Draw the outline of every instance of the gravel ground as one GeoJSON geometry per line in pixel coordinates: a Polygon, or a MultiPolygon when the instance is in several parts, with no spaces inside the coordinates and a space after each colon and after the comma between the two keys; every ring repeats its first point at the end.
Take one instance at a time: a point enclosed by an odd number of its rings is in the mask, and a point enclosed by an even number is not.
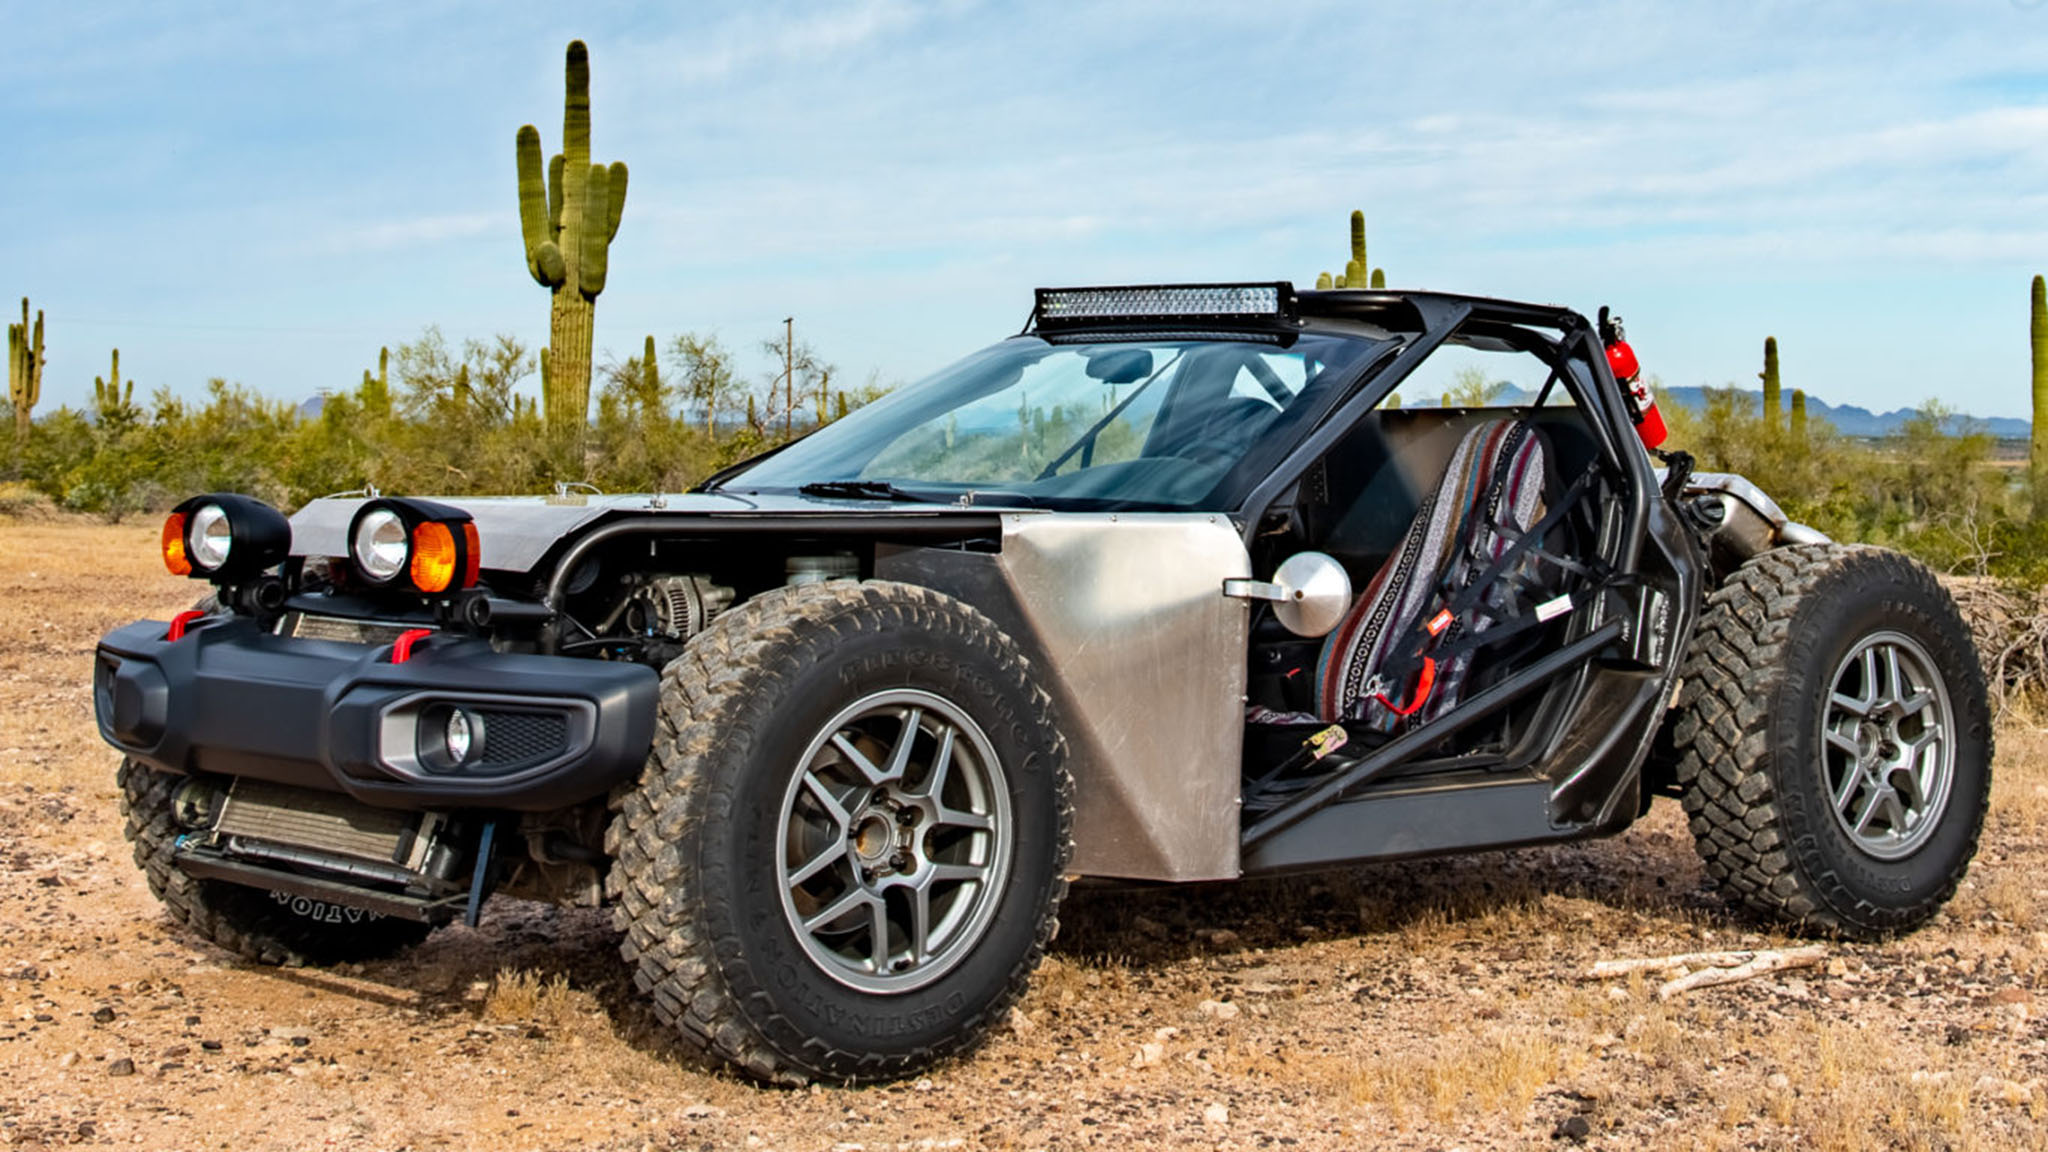
{"type": "Polygon", "coordinates": [[[154,524],[0,523],[0,844],[0,1143],[26,1148],[110,1145],[156,1149],[728,1149],[1570,1147],[1837,1148],[2048,1147],[2048,1028],[2042,1021],[2048,918],[2048,737],[2024,715],[2003,722],[1991,828],[1966,888],[1934,927],[1885,945],[1828,944],[1825,965],[1660,1002],[1657,976],[1598,983],[1582,978],[1595,960],[1799,943],[1734,916],[1704,885],[1681,820],[1667,801],[1629,833],[1608,841],[1250,884],[1075,892],[1057,946],[1026,999],[985,1049],[922,1080],[866,1090],[763,1090],[699,1065],[666,1038],[632,996],[606,916],[500,901],[478,929],[446,928],[403,959],[328,971],[251,968],[172,928],[148,893],[120,835],[111,756],[93,733],[87,677],[92,640],[107,626],[184,607],[195,589],[156,566],[154,524]]]}

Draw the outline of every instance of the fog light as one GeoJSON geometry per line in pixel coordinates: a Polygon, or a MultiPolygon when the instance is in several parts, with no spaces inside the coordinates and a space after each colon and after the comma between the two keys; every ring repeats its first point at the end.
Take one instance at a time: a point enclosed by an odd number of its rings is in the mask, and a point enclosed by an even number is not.
{"type": "Polygon", "coordinates": [[[472,747],[474,733],[470,717],[460,708],[450,709],[445,730],[445,743],[448,756],[453,764],[460,765],[467,760],[472,747]]]}

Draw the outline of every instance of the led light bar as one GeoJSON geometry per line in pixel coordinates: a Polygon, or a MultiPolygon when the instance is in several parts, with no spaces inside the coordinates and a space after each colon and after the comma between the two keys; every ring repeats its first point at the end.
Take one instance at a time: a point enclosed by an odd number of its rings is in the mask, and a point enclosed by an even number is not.
{"type": "Polygon", "coordinates": [[[1293,285],[1283,282],[1255,284],[1221,284],[1038,289],[1034,322],[1040,328],[1190,321],[1282,322],[1296,319],[1296,303],[1293,285]]]}

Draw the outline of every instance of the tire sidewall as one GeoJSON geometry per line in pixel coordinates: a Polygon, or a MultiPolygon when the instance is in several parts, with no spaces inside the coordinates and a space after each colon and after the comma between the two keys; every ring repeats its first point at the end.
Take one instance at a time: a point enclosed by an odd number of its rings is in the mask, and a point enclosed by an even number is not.
{"type": "Polygon", "coordinates": [[[701,909],[725,979],[767,1042],[799,1060],[819,1048],[883,1060],[921,1056],[960,1035],[1007,992],[1021,959],[1034,949],[1043,909],[1062,865],[1057,742],[1038,696],[1021,676],[1006,676],[985,645],[914,619],[909,627],[818,629],[793,643],[777,691],[755,695],[741,723],[750,729],[745,762],[727,756],[711,770],[733,774],[729,789],[714,785],[706,794],[730,797],[729,810],[707,812],[696,848],[707,897],[701,909]],[[920,689],[950,700],[983,729],[1001,763],[1010,800],[1012,849],[1008,877],[990,922],[967,956],[929,985],[899,993],[866,993],[835,982],[805,952],[783,910],[776,836],[788,787],[806,747],[845,706],[868,695],[893,689],[920,689]]]}
{"type": "Polygon", "coordinates": [[[1975,849],[1989,793],[1990,725],[1981,674],[1968,633],[1942,588],[1930,578],[1909,580],[1904,565],[1874,563],[1880,553],[1864,552],[1819,583],[1792,619],[1784,675],[1772,707],[1770,776],[1793,861],[1834,915],[1865,929],[1884,931],[1917,923],[1954,890],[1975,849]],[[1910,855],[1884,861],[1861,851],[1836,819],[1826,776],[1821,722],[1840,663],[1864,638],[1883,631],[1904,633],[1924,647],[1945,684],[1950,703],[1954,777],[1936,832],[1910,855]]]}

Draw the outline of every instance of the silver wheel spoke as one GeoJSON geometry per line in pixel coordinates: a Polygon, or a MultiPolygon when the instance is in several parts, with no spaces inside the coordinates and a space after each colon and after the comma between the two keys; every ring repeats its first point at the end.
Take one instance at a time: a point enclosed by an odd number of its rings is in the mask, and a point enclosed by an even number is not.
{"type": "Polygon", "coordinates": [[[930,926],[930,894],[928,885],[918,885],[909,891],[911,914],[909,953],[912,964],[922,964],[928,959],[930,926]]]}
{"type": "Polygon", "coordinates": [[[1884,651],[1885,661],[1886,683],[1880,699],[1883,703],[1892,704],[1898,703],[1905,694],[1905,678],[1900,668],[1899,653],[1897,647],[1887,647],[1884,651]]]}
{"type": "Polygon", "coordinates": [[[1859,784],[1863,778],[1863,774],[1859,766],[1852,762],[1844,771],[1842,781],[1834,793],[1834,807],[1836,812],[1841,813],[1846,812],[1859,784]]]}
{"type": "Polygon", "coordinates": [[[880,974],[889,972],[889,925],[886,900],[878,895],[872,898],[871,943],[871,960],[874,972],[880,974]]]}
{"type": "Polygon", "coordinates": [[[880,903],[879,898],[864,889],[856,887],[850,890],[825,908],[803,922],[804,931],[813,933],[833,923],[864,903],[880,903]]]}
{"type": "Polygon", "coordinates": [[[787,877],[787,887],[796,888],[814,877],[826,868],[844,857],[847,851],[847,842],[843,834],[835,837],[830,845],[787,877]]]}
{"type": "Polygon", "coordinates": [[[934,864],[931,868],[931,877],[928,883],[974,881],[984,880],[986,876],[986,870],[978,865],[934,864]]]}
{"type": "Polygon", "coordinates": [[[989,831],[992,827],[990,817],[976,813],[951,809],[939,806],[933,823],[944,826],[962,828],[979,831],[989,831]]]}
{"type": "Polygon", "coordinates": [[[913,751],[923,713],[921,709],[911,708],[905,713],[902,730],[883,776],[883,781],[898,781],[902,779],[913,751]]]}
{"type": "Polygon", "coordinates": [[[851,821],[851,815],[841,803],[815,774],[806,773],[804,777],[804,785],[832,819],[839,835],[844,836],[849,828],[851,821]]]}
{"type": "Polygon", "coordinates": [[[1853,734],[1845,734],[1838,729],[1830,728],[1825,734],[1826,743],[1849,755],[1852,765],[1861,757],[1861,747],[1853,734]]]}
{"type": "Polygon", "coordinates": [[[1874,706],[1874,700],[1854,698],[1837,692],[1830,695],[1830,705],[1834,708],[1848,712],[1859,718],[1866,717],[1874,706]]]}
{"type": "Polygon", "coordinates": [[[886,774],[874,765],[851,741],[843,731],[832,735],[831,745],[858,770],[870,785],[878,785],[885,782],[887,778],[886,774]]]}
{"type": "Polygon", "coordinates": [[[1912,781],[1916,808],[1925,806],[1936,782],[1935,777],[1942,766],[1945,745],[1938,731],[1930,730],[1906,743],[1908,774],[1912,781]]]}
{"type": "Polygon", "coordinates": [[[1885,798],[1892,794],[1890,788],[1881,786],[1872,788],[1868,797],[1853,825],[1854,831],[1860,835],[1867,835],[1869,826],[1885,798]]]}
{"type": "Polygon", "coordinates": [[[942,805],[942,797],[946,781],[951,768],[957,734],[950,726],[940,737],[940,743],[925,785],[916,795],[932,800],[936,805],[942,805]]]}

